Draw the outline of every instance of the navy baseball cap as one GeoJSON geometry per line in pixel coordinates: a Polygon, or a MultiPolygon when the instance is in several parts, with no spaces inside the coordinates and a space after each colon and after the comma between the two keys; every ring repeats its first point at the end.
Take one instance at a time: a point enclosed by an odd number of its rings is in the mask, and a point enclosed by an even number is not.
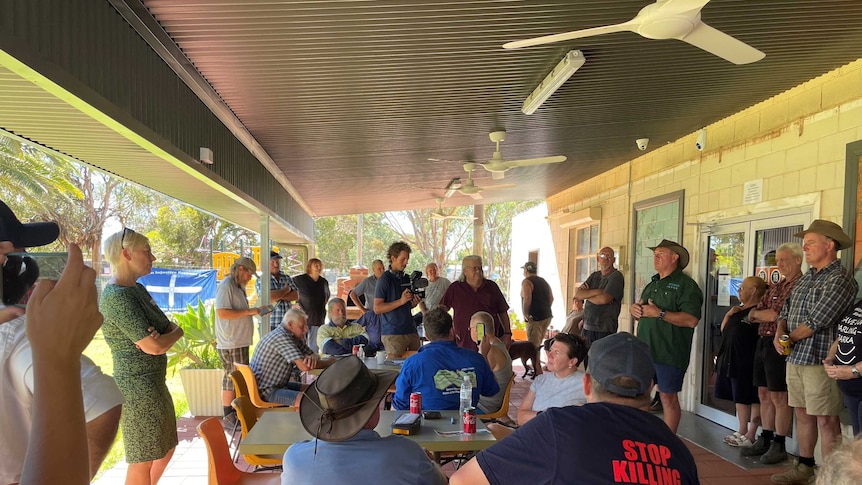
{"type": "Polygon", "coordinates": [[[9,241],[17,248],[22,248],[43,246],[51,243],[55,241],[59,234],[59,226],[54,222],[21,223],[9,207],[2,201],[0,201],[0,241],[9,241]]]}
{"type": "Polygon", "coordinates": [[[279,259],[283,259],[283,258],[278,252],[270,250],[270,259],[274,259],[272,258],[279,259]]]}
{"type": "Polygon", "coordinates": [[[654,366],[649,347],[644,341],[627,332],[620,332],[600,339],[592,343],[588,354],[589,358],[587,372],[605,389],[621,396],[634,397],[649,392],[655,373],[654,366]],[[633,387],[624,387],[611,382],[618,377],[624,377],[632,379],[637,385],[633,387]]]}

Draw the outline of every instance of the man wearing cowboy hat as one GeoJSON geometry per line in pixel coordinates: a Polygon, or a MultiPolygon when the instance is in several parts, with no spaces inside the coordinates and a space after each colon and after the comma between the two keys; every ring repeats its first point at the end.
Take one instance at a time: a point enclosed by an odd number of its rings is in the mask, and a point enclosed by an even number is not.
{"type": "Polygon", "coordinates": [[[782,335],[789,335],[792,349],[787,359],[786,373],[789,405],[795,409],[799,447],[799,458],[788,471],[772,476],[772,481],[779,483],[794,483],[812,479],[814,475],[814,450],[818,437],[818,431],[823,438],[821,446],[823,458],[830,453],[841,435],[838,414],[843,408],[843,402],[837,383],[828,377],[824,365],[830,347],[837,337],[837,324],[852,305],[857,291],[857,283],[843,267],[837,256],[838,251],[852,246],[852,239],[844,233],[840,226],[832,222],[818,219],[813,221],[808,229],[794,235],[803,239],[802,247],[809,269],[798,281],[779,315],[773,343],[777,352],[784,351],[778,338],[782,335]]]}
{"type": "Polygon", "coordinates": [[[397,377],[397,371],[370,370],[354,355],[337,361],[327,368],[309,388],[299,405],[299,417],[303,426],[315,439],[294,443],[284,454],[282,481],[283,485],[358,482],[371,482],[378,478],[388,484],[445,484],[448,479],[418,444],[405,437],[394,435],[382,437],[374,430],[380,419],[380,402],[397,377]]]}
{"type": "Polygon", "coordinates": [[[652,277],[652,281],[644,288],[639,302],[630,306],[630,314],[638,320],[637,335],[649,345],[656,370],[656,381],[663,409],[664,421],[673,432],[677,432],[681,415],[681,410],[678,397],[689,362],[694,329],[700,320],[703,295],[696,282],[681,271],[688,265],[690,259],[688,251],[678,243],[664,239],[657,246],[648,248],[654,251],[654,267],[658,273],[652,277]]]}

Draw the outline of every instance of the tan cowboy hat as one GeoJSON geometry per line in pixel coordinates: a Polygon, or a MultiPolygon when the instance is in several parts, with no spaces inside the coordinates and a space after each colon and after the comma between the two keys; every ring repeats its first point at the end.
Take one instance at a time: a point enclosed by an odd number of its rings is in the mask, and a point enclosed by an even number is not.
{"type": "Polygon", "coordinates": [[[299,404],[299,414],[302,425],[311,435],[325,441],[344,441],[356,435],[365,425],[374,413],[383,397],[398,375],[396,371],[369,370],[357,356],[350,356],[337,361],[325,369],[316,380],[305,392],[299,404]]]}
{"type": "Polygon", "coordinates": [[[806,233],[811,232],[822,235],[836,241],[836,250],[841,250],[852,246],[853,242],[851,238],[843,232],[843,229],[837,224],[833,222],[819,219],[815,219],[810,225],[809,228],[801,232],[794,234],[795,237],[804,238],[806,233]]]}
{"type": "Polygon", "coordinates": [[[679,255],[678,268],[683,269],[688,265],[690,258],[688,251],[684,247],[677,243],[669,240],[663,239],[657,246],[653,247],[648,247],[649,249],[654,251],[655,249],[660,247],[669,249],[679,255]]]}

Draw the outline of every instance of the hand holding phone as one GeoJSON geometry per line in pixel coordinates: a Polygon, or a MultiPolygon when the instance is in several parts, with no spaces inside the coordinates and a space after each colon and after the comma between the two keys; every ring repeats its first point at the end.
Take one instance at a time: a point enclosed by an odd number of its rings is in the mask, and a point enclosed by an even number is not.
{"type": "Polygon", "coordinates": [[[259,308],[259,315],[263,316],[264,315],[271,313],[274,309],[274,305],[270,304],[270,305],[263,306],[259,308]]]}

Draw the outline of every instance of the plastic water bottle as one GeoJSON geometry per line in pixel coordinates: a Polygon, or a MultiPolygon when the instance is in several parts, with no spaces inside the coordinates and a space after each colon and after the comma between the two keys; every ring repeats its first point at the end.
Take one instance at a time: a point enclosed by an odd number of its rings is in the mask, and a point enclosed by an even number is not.
{"type": "Polygon", "coordinates": [[[364,361],[366,357],[366,355],[364,349],[364,345],[362,344],[361,343],[359,349],[358,354],[358,358],[364,361]]]}
{"type": "Polygon", "coordinates": [[[460,387],[460,400],[459,413],[462,420],[463,418],[465,408],[472,407],[472,383],[470,379],[470,376],[465,374],[463,377],[463,381],[460,387]]]}

